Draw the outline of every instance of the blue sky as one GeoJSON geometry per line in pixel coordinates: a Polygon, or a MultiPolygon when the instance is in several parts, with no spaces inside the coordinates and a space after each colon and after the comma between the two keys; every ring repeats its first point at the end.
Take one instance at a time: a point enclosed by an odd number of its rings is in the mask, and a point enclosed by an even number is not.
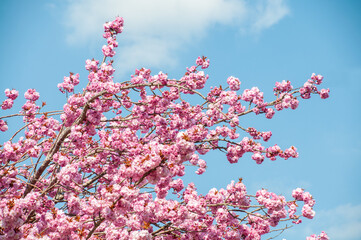
{"type": "MultiPolygon", "coordinates": [[[[254,127],[263,131],[271,130],[273,134],[269,144],[278,143],[283,149],[293,145],[299,149],[300,157],[296,159],[267,161],[258,166],[247,154],[236,164],[230,165],[223,154],[205,155],[209,167],[203,176],[194,175],[192,168],[186,175],[186,181],[195,181],[200,193],[205,193],[212,187],[223,188],[233,179],[243,178],[249,192],[253,193],[262,187],[289,197],[292,189],[302,186],[316,198],[316,215],[314,220],[307,220],[282,235],[281,239],[305,239],[305,236],[325,230],[332,239],[361,240],[361,146],[360,133],[361,107],[361,5],[359,1],[313,0],[297,1],[269,0],[245,1],[237,0],[179,1],[117,1],[113,0],[99,1],[61,1],[57,0],[43,1],[17,1],[3,0],[0,5],[0,43],[1,74],[0,89],[16,88],[22,95],[29,88],[35,88],[40,92],[41,100],[47,102],[47,110],[61,109],[66,98],[55,87],[70,72],[80,73],[82,84],[86,84],[85,60],[89,58],[101,58],[103,23],[119,15],[125,18],[125,31],[118,39],[120,47],[116,50],[119,56],[115,59],[116,77],[119,81],[128,80],[134,69],[142,67],[151,68],[154,74],[162,71],[177,79],[184,73],[185,67],[193,65],[196,58],[203,55],[210,59],[211,65],[207,73],[211,76],[207,87],[225,85],[227,77],[233,75],[242,81],[241,89],[257,86],[265,93],[266,99],[271,99],[275,81],[290,80],[296,86],[302,85],[313,72],[325,75],[323,88],[330,88],[330,99],[323,100],[316,96],[307,101],[302,101],[296,111],[287,110],[276,113],[274,119],[268,120],[263,117],[247,116],[240,120],[243,127],[254,127]]],[[[24,101],[23,97],[18,99],[15,107],[19,108],[24,101]]],[[[5,142],[9,134],[1,134],[0,141],[5,142]]],[[[16,127],[15,123],[10,122],[10,127],[16,127]]]]}

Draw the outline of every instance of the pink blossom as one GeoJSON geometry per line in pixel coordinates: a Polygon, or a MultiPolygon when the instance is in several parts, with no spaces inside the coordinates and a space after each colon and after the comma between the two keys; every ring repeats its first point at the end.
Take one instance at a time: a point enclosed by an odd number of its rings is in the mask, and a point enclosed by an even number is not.
{"type": "Polygon", "coordinates": [[[17,90],[11,89],[13,90],[6,89],[5,91],[5,95],[12,100],[14,100],[18,97],[18,93],[19,94],[17,90]]]}
{"type": "Polygon", "coordinates": [[[271,137],[272,136],[272,132],[270,131],[266,132],[264,132],[261,134],[264,141],[268,141],[271,137]]]}
{"type": "Polygon", "coordinates": [[[27,99],[31,101],[35,101],[39,99],[40,96],[38,92],[37,93],[35,89],[29,89],[25,92],[24,97],[27,99]]]}
{"type": "Polygon", "coordinates": [[[79,74],[76,74],[70,73],[70,76],[68,77],[64,77],[64,79],[63,83],[59,83],[57,86],[62,93],[66,92],[65,91],[69,92],[73,92],[74,90],[74,86],[78,85],[80,81],[79,80],[79,74]]]}
{"type": "Polygon", "coordinates": [[[290,103],[290,105],[291,109],[295,110],[298,106],[299,105],[299,101],[295,98],[293,98],[290,103]]]}
{"type": "MultiPolygon", "coordinates": [[[[104,26],[105,32],[108,32],[112,34],[113,31],[117,34],[121,33],[123,31],[123,27],[124,21],[122,17],[117,17],[114,21],[105,23],[104,26]]],[[[105,38],[107,38],[106,36],[105,38]]]]}
{"type": "MultiPolygon", "coordinates": [[[[256,87],[245,89],[241,95],[237,94],[241,84],[238,78],[230,77],[226,80],[230,88],[214,87],[208,92],[204,90],[209,77],[203,70],[210,66],[207,57],[198,57],[195,66],[190,66],[180,79],[173,79],[163,72],[153,75],[150,69],[141,68],[136,70],[130,78],[120,81],[114,77],[113,61],[86,60],[85,67],[88,72],[86,87],[79,92],[75,92],[75,86],[79,84],[79,74],[70,73],[58,86],[61,92],[67,92],[67,99],[61,111],[46,111],[36,104],[39,94],[32,88],[25,93],[26,102],[22,105],[20,113],[23,122],[19,126],[25,126],[6,142],[0,147],[0,185],[3,190],[0,195],[0,235],[5,239],[62,239],[65,235],[70,239],[98,238],[113,239],[235,239],[257,240],[276,229],[280,222],[299,224],[305,218],[313,219],[315,201],[310,193],[298,188],[292,192],[293,200],[264,189],[258,190],[256,194],[248,193],[242,177],[237,181],[231,181],[226,188],[213,188],[205,195],[198,193],[195,184],[190,182],[185,189],[182,177],[191,169],[195,169],[197,175],[203,174],[209,165],[207,158],[201,160],[199,155],[215,150],[224,152],[229,163],[236,163],[245,155],[260,164],[267,158],[275,161],[277,156],[285,159],[298,157],[296,146],[284,149],[276,144],[267,147],[263,145],[272,135],[271,131],[260,131],[251,126],[243,126],[253,121],[241,121],[241,117],[248,114],[265,114],[267,118],[272,118],[276,110],[296,109],[299,103],[296,97],[308,98],[313,94],[328,95],[329,89],[318,91],[316,86],[322,82],[323,76],[314,74],[299,88],[293,88],[288,80],[275,83],[273,100],[265,101],[263,92],[256,87]],[[194,104],[193,98],[202,100],[200,104],[194,104]],[[303,206],[300,214],[296,214],[299,206],[303,206]]],[[[123,19],[118,17],[114,20],[105,24],[103,36],[107,43],[102,50],[105,57],[113,57],[118,44],[116,35],[123,31],[123,19]]],[[[3,110],[10,108],[18,95],[18,91],[6,89],[5,94],[7,98],[2,105],[3,110]]],[[[6,131],[8,127],[5,120],[11,116],[0,116],[0,131],[6,131]]],[[[319,236],[313,235],[308,239],[329,239],[323,231],[319,236]]]]}
{"type": "Polygon", "coordinates": [[[227,81],[228,85],[229,85],[231,90],[234,91],[236,91],[240,89],[240,85],[241,83],[238,78],[236,78],[232,76],[228,78],[227,81]]]}
{"type": "Polygon", "coordinates": [[[88,60],[90,59],[86,60],[86,67],[85,65],[86,70],[91,71],[97,71],[98,66],[99,62],[98,60],[88,60]]]}
{"type": "Polygon", "coordinates": [[[330,90],[328,89],[321,89],[320,93],[320,97],[323,99],[325,99],[329,97],[329,94],[330,90]]]}
{"type": "Polygon", "coordinates": [[[329,238],[325,232],[323,230],[320,235],[317,236],[316,234],[312,234],[312,235],[306,238],[306,240],[329,240],[329,238]]]}
{"type": "Polygon", "coordinates": [[[113,49],[115,48],[111,45],[105,45],[102,47],[102,51],[104,55],[104,56],[109,57],[113,57],[115,55],[115,51],[113,49]]]}
{"type": "Polygon", "coordinates": [[[118,43],[115,39],[115,37],[108,37],[107,40],[108,45],[110,46],[110,45],[114,47],[118,47],[118,43]]]}
{"type": "Polygon", "coordinates": [[[169,186],[175,190],[175,191],[180,192],[182,190],[183,190],[184,187],[183,182],[181,179],[176,179],[178,180],[173,180],[170,184],[169,186]]]}
{"type": "Polygon", "coordinates": [[[294,200],[303,201],[303,196],[304,190],[300,188],[298,188],[292,191],[292,197],[296,199],[294,200]]]}
{"type": "Polygon", "coordinates": [[[322,75],[316,75],[314,72],[311,77],[311,79],[316,83],[314,84],[320,85],[322,83],[323,77],[322,75]]]}
{"type": "Polygon", "coordinates": [[[293,89],[293,88],[290,81],[286,80],[288,81],[283,80],[280,84],[280,82],[276,82],[275,87],[273,90],[275,93],[273,94],[277,95],[279,93],[288,92],[293,89]]]}
{"type": "Polygon", "coordinates": [[[266,112],[266,118],[271,119],[272,119],[275,113],[275,112],[272,108],[268,108],[266,112]]]}
{"type": "Polygon", "coordinates": [[[8,128],[7,123],[3,120],[0,119],[0,131],[4,132],[8,130],[8,128]]]}
{"type": "Polygon", "coordinates": [[[260,154],[261,153],[255,153],[252,155],[252,159],[256,161],[257,164],[261,164],[264,160],[265,156],[260,154]]]}
{"type": "Polygon", "coordinates": [[[313,211],[313,210],[309,205],[305,204],[302,209],[302,215],[307,218],[312,219],[315,215],[315,211],[313,211]]]}
{"type": "Polygon", "coordinates": [[[132,231],[130,234],[130,239],[139,240],[148,240],[152,239],[152,235],[147,231],[146,230],[143,230],[139,231],[132,231]]]}
{"type": "MultiPolygon", "coordinates": [[[[196,63],[199,67],[200,65],[202,69],[205,69],[209,67],[209,59],[206,59],[206,57],[198,57],[196,61],[196,63]]],[[[189,72],[193,72],[192,70],[189,72]]]]}
{"type": "Polygon", "coordinates": [[[284,151],[284,152],[279,155],[286,160],[291,157],[296,158],[298,157],[297,148],[296,148],[293,146],[291,146],[291,147],[285,150],[284,151]]]}
{"type": "Polygon", "coordinates": [[[14,102],[13,101],[11,98],[6,99],[2,104],[1,107],[3,110],[10,109],[12,108],[14,102]]]}

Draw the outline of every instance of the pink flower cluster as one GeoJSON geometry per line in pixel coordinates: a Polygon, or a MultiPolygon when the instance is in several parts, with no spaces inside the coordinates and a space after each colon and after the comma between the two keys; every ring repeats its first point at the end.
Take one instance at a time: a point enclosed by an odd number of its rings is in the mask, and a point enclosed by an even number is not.
{"type": "MultiPolygon", "coordinates": [[[[292,195],[297,201],[303,201],[304,203],[304,205],[302,209],[302,215],[307,218],[312,219],[315,215],[315,213],[312,208],[314,206],[315,202],[315,201],[312,196],[309,192],[304,192],[304,190],[300,188],[296,188],[298,189],[293,190],[292,195]]],[[[294,217],[294,212],[290,212],[290,217],[294,217]]]]}
{"type": "Polygon", "coordinates": [[[99,62],[98,60],[93,60],[95,59],[89,60],[90,59],[86,60],[86,64],[85,66],[86,70],[96,72],[98,70],[98,66],[99,62]]]}
{"type": "Polygon", "coordinates": [[[18,91],[17,91],[13,89],[12,90],[6,89],[5,91],[5,95],[9,98],[7,99],[2,103],[1,107],[3,110],[10,109],[12,108],[14,101],[18,96],[18,91]]]}
{"type": "MultiPolygon", "coordinates": [[[[3,101],[3,102],[1,105],[1,109],[5,110],[10,109],[13,107],[14,101],[18,96],[19,95],[18,91],[14,89],[10,90],[11,89],[7,89],[5,90],[5,94],[7,98],[7,99],[3,101]]],[[[0,131],[4,132],[8,130],[8,127],[7,122],[1,119],[0,120],[0,131]]]]}
{"type": "Polygon", "coordinates": [[[270,158],[270,160],[276,160],[276,156],[280,156],[280,157],[285,159],[286,160],[291,157],[293,158],[297,158],[298,156],[297,149],[293,146],[283,151],[281,150],[279,146],[275,145],[266,149],[266,157],[270,158]]]}
{"type": "Polygon", "coordinates": [[[205,59],[207,58],[203,56],[204,57],[198,57],[196,61],[197,66],[201,66],[202,69],[205,69],[209,67],[209,59],[205,59]]]}
{"type": "Polygon", "coordinates": [[[249,134],[254,138],[252,139],[259,139],[263,138],[264,141],[268,141],[271,137],[272,136],[272,132],[271,131],[265,132],[260,132],[255,129],[256,128],[251,127],[250,126],[247,130],[249,134]]]}
{"type": "Polygon", "coordinates": [[[303,87],[301,87],[299,91],[301,95],[302,98],[307,99],[311,97],[311,93],[315,93],[319,94],[322,99],[325,99],[329,97],[329,89],[321,89],[319,92],[316,85],[320,85],[322,83],[323,77],[323,76],[313,73],[310,79],[306,80],[308,81],[304,83],[303,87]]]}
{"type": "MultiPolygon", "coordinates": [[[[252,127],[244,127],[239,118],[248,114],[263,114],[270,119],[278,111],[288,108],[295,109],[298,105],[297,94],[306,99],[311,94],[320,94],[322,99],[328,97],[329,90],[317,90],[316,85],[322,84],[322,76],[313,74],[302,88],[292,88],[290,81],[277,82],[274,90],[276,100],[265,102],[263,93],[256,87],[243,90],[242,94],[237,93],[241,86],[240,80],[232,76],[227,79],[228,88],[214,87],[204,95],[203,90],[210,76],[200,69],[207,69],[210,61],[205,57],[198,57],[194,66],[189,67],[178,81],[161,72],[152,76],[151,69],[138,68],[128,81],[114,82],[113,60],[106,61],[106,57],[113,57],[117,46],[116,35],[123,30],[123,19],[119,17],[104,26],[107,45],[103,47],[104,61],[86,59],[85,66],[89,73],[87,86],[79,93],[74,93],[74,86],[79,85],[79,74],[70,74],[58,87],[62,93],[70,93],[62,111],[39,112],[45,105],[35,105],[40,95],[33,88],[25,92],[26,101],[19,113],[11,116],[22,116],[26,125],[0,147],[0,239],[167,239],[257,239],[285,229],[273,229],[282,221],[292,221],[295,225],[302,221],[302,217],[312,219],[315,214],[313,208],[315,201],[309,193],[297,187],[292,194],[294,200],[287,202],[285,197],[263,189],[258,191],[255,196],[248,194],[242,179],[237,182],[233,181],[224,189],[213,188],[205,195],[199,194],[193,182],[185,186],[182,178],[192,166],[200,176],[207,170],[207,159],[199,157],[213,150],[223,151],[230,163],[235,163],[246,154],[252,154],[250,158],[260,165],[266,157],[274,161],[278,156],[285,159],[298,157],[297,149],[293,147],[283,150],[276,144],[267,147],[262,144],[272,137],[272,131],[259,131],[252,127]],[[300,215],[296,215],[299,201],[304,203],[300,215]],[[197,97],[202,101],[198,104],[192,104],[191,98],[197,97]],[[16,141],[16,134],[24,134],[16,141]]],[[[2,109],[9,109],[19,92],[7,89],[5,93],[8,98],[2,105],[2,109]]],[[[4,120],[12,115],[0,117],[0,130],[5,131],[9,128],[4,120]]],[[[325,233],[318,236],[312,235],[310,239],[328,239],[325,233]]]]}
{"type": "Polygon", "coordinates": [[[36,112],[41,108],[34,102],[38,100],[40,96],[38,92],[37,93],[35,89],[29,89],[25,92],[24,97],[29,100],[22,106],[22,112],[24,116],[23,120],[24,122],[28,122],[34,120],[35,118],[35,116],[36,112]]]}
{"type": "Polygon", "coordinates": [[[240,87],[241,83],[239,79],[232,76],[228,78],[227,81],[228,84],[231,90],[236,91],[240,89],[240,87]]]}
{"type": "Polygon", "coordinates": [[[80,81],[79,80],[79,76],[78,72],[77,74],[70,73],[70,76],[68,77],[64,77],[64,81],[63,82],[58,84],[57,86],[62,93],[68,92],[70,93],[74,91],[74,86],[78,85],[80,81]]]}
{"type": "Polygon", "coordinates": [[[323,231],[318,235],[314,234],[306,238],[306,240],[329,240],[329,238],[325,232],[323,231]]]}
{"type": "Polygon", "coordinates": [[[105,34],[104,32],[103,37],[106,39],[108,44],[102,47],[102,51],[105,57],[113,57],[115,54],[114,48],[118,47],[118,43],[116,40],[116,35],[122,32],[123,30],[123,22],[124,24],[123,18],[119,17],[117,17],[114,21],[104,24],[105,34]]]}
{"type": "Polygon", "coordinates": [[[275,105],[276,110],[280,111],[281,110],[285,109],[290,108],[294,110],[298,107],[299,103],[299,102],[296,97],[288,93],[282,93],[279,95],[279,99],[282,99],[279,103],[275,105]]]}
{"type": "Polygon", "coordinates": [[[259,204],[263,205],[268,209],[266,213],[270,216],[269,223],[270,225],[274,227],[278,225],[279,221],[283,218],[287,217],[287,212],[285,208],[287,205],[287,201],[286,203],[285,197],[276,195],[275,193],[269,192],[267,190],[263,189],[256,192],[256,200],[257,200],[259,204]]]}
{"type": "Polygon", "coordinates": [[[123,29],[123,27],[124,21],[122,17],[116,17],[113,21],[105,23],[104,26],[105,34],[104,32],[103,37],[107,39],[109,37],[109,33],[111,35],[114,35],[122,33],[123,29]]]}
{"type": "Polygon", "coordinates": [[[288,81],[283,80],[282,82],[277,82],[275,83],[275,87],[273,89],[275,97],[276,96],[281,93],[290,92],[293,88],[293,86],[292,86],[290,81],[286,80],[288,81]]]}
{"type": "MultiPolygon", "coordinates": [[[[257,164],[261,164],[264,161],[265,157],[270,158],[273,162],[276,158],[278,156],[286,160],[291,157],[296,159],[298,156],[297,149],[293,146],[283,151],[281,149],[277,144],[271,147],[266,148],[259,143],[256,142],[249,138],[245,137],[242,141],[237,144],[233,144],[229,143],[227,145],[227,158],[230,163],[234,163],[238,162],[238,159],[242,157],[246,152],[253,152],[252,159],[256,161],[257,164]]],[[[270,133],[267,132],[263,134],[267,140],[270,133]]]]}
{"type": "Polygon", "coordinates": [[[1,119],[0,120],[0,131],[4,132],[8,130],[8,127],[7,122],[1,119]]]}
{"type": "Polygon", "coordinates": [[[40,96],[38,92],[37,93],[35,89],[30,89],[26,91],[24,95],[25,98],[31,101],[35,101],[39,99],[40,96]]]}

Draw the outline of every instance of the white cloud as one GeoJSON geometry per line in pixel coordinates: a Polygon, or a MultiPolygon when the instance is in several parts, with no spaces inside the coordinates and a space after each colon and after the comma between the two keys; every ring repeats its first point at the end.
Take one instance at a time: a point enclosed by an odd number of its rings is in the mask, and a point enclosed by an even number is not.
{"type": "Polygon", "coordinates": [[[116,16],[122,16],[125,20],[124,34],[119,38],[120,47],[117,49],[119,62],[122,69],[132,69],[143,66],[148,67],[158,67],[175,66],[177,62],[176,53],[189,44],[198,42],[207,35],[213,25],[232,25],[238,29],[243,29],[248,26],[247,32],[258,32],[275,24],[288,13],[288,9],[282,0],[264,0],[249,4],[244,0],[166,0],[134,0],[130,1],[120,0],[77,0],[70,1],[67,9],[64,14],[64,22],[69,30],[67,41],[71,44],[89,44],[97,38],[104,22],[112,20],[116,16]]]}
{"type": "MultiPolygon", "coordinates": [[[[325,210],[316,210],[316,215],[314,219],[310,220],[305,219],[302,224],[298,225],[286,232],[284,237],[288,239],[303,239],[300,236],[304,237],[313,234],[319,235],[322,230],[326,232],[330,239],[335,240],[361,240],[361,204],[356,205],[350,204],[346,204],[331,209],[325,210]]],[[[317,207],[317,199],[316,202],[316,209],[317,207]]]]}
{"type": "Polygon", "coordinates": [[[257,5],[256,10],[255,18],[253,23],[252,24],[252,31],[257,32],[270,27],[278,22],[287,15],[288,15],[290,11],[288,7],[283,0],[267,0],[265,4],[264,1],[263,1],[257,5]]]}
{"type": "Polygon", "coordinates": [[[348,239],[349,240],[357,240],[361,239],[361,204],[356,205],[346,204],[348,205],[343,205],[336,208],[335,209],[331,209],[327,211],[319,211],[320,219],[324,222],[327,227],[325,230],[331,239],[338,240],[348,239]]]}

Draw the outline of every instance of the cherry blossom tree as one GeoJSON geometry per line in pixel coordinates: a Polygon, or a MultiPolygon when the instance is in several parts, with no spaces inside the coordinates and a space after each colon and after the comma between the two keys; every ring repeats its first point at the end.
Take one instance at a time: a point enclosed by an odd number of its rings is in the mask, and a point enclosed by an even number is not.
{"type": "MultiPolygon", "coordinates": [[[[241,126],[239,120],[243,115],[252,114],[271,119],[277,111],[297,108],[301,99],[309,99],[313,93],[324,99],[329,96],[329,89],[317,89],[323,80],[323,76],[314,74],[300,87],[294,88],[289,81],[275,82],[273,101],[265,101],[263,94],[257,87],[241,91],[240,80],[232,76],[227,79],[228,86],[213,87],[208,92],[203,89],[209,77],[203,70],[209,67],[209,60],[205,57],[198,57],[195,65],[187,68],[184,76],[177,80],[161,72],[152,76],[150,69],[140,69],[127,81],[119,82],[114,79],[113,57],[117,46],[116,36],[123,31],[123,19],[119,17],[105,24],[103,37],[108,41],[102,48],[104,57],[101,62],[94,59],[86,61],[85,67],[89,72],[87,85],[81,92],[75,93],[74,87],[79,84],[79,74],[70,73],[58,87],[60,91],[68,96],[62,111],[44,111],[45,104],[39,104],[39,93],[34,89],[27,90],[24,95],[27,100],[19,113],[0,117],[0,131],[8,131],[7,118],[21,118],[24,126],[15,131],[11,138],[2,145],[0,151],[0,239],[249,239],[274,238],[293,225],[301,223],[304,218],[312,219],[315,214],[313,208],[315,201],[310,193],[300,188],[293,189],[289,201],[283,196],[262,189],[253,194],[248,193],[242,179],[230,182],[224,189],[211,188],[206,195],[199,194],[194,183],[184,186],[183,179],[186,164],[195,166],[197,175],[206,172],[207,160],[200,157],[210,151],[221,150],[230,163],[235,163],[247,153],[252,153],[251,157],[258,165],[267,160],[295,158],[299,155],[295,146],[283,150],[277,145],[263,146],[272,136],[271,131],[261,132],[252,127],[241,126]],[[191,95],[198,97],[198,104],[193,104],[185,99],[191,95]]],[[[11,108],[19,93],[15,90],[5,89],[6,98],[1,105],[3,111],[11,108]]],[[[323,231],[319,236],[313,235],[306,239],[329,239],[323,231]]]]}

